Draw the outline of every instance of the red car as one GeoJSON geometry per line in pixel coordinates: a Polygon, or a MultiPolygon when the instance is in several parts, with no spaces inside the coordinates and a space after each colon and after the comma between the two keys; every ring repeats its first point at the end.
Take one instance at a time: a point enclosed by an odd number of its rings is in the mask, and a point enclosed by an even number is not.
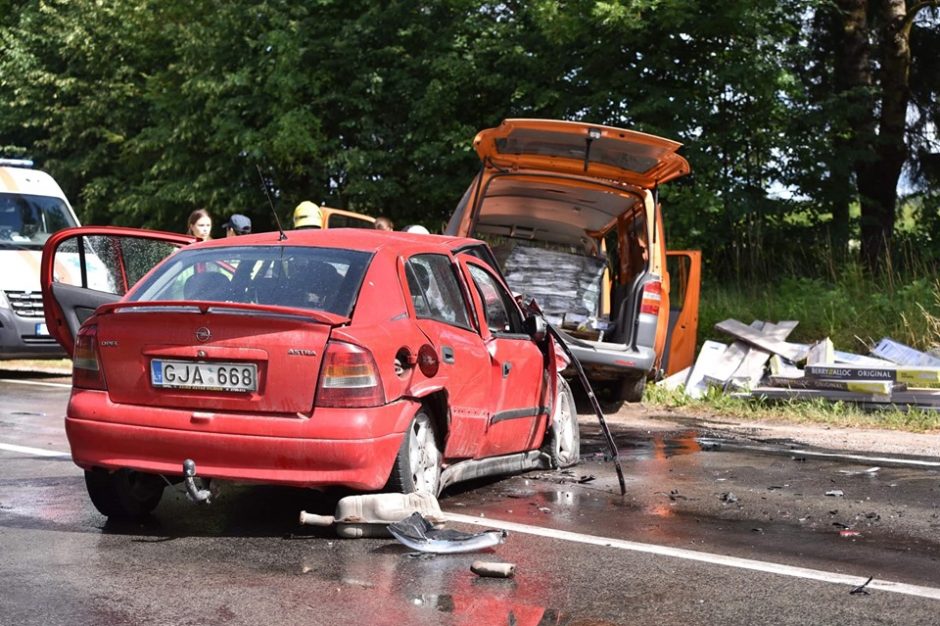
{"type": "Polygon", "coordinates": [[[73,389],[67,410],[66,429],[74,461],[85,470],[86,484],[94,505],[106,516],[136,519],[157,507],[166,483],[183,480],[183,461],[193,459],[200,477],[307,487],[342,486],[359,490],[424,491],[436,494],[450,483],[486,475],[574,465],[579,459],[579,433],[570,388],[557,373],[564,367],[541,318],[525,315],[511,294],[487,245],[474,239],[354,229],[311,230],[264,233],[193,244],[189,236],[114,227],[86,227],[57,232],[45,245],[42,263],[42,290],[49,330],[73,358],[73,389]]]}

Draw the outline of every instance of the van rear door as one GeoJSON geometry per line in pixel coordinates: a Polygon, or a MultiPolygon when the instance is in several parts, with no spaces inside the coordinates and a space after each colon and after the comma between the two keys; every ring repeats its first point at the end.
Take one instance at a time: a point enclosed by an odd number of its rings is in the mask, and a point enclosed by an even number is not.
{"type": "Polygon", "coordinates": [[[500,126],[479,132],[474,139],[474,147],[483,163],[505,169],[531,169],[616,180],[645,189],[649,189],[689,173],[690,169],[686,160],[676,153],[682,144],[671,140],[635,131],[578,122],[531,119],[506,119],[500,126]]]}
{"type": "Polygon", "coordinates": [[[692,365],[696,350],[701,272],[701,251],[667,251],[667,266],[670,284],[669,296],[670,300],[669,322],[662,366],[667,376],[692,365]]]}

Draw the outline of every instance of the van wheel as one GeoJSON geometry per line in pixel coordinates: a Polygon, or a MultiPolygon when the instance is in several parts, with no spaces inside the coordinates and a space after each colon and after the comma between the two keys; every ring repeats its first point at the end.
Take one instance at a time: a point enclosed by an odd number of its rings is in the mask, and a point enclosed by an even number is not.
{"type": "Polygon", "coordinates": [[[642,400],[647,378],[643,375],[631,375],[616,380],[597,382],[592,385],[596,391],[598,398],[603,400],[607,406],[606,410],[618,410],[621,405],[626,402],[636,403],[642,400]]]}
{"type": "Polygon", "coordinates": [[[541,450],[550,456],[552,468],[565,468],[573,466],[579,462],[580,454],[580,436],[577,412],[572,392],[567,381],[559,375],[552,419],[552,423],[546,435],[546,439],[541,450]]]}
{"type": "Polygon", "coordinates": [[[642,401],[646,384],[646,375],[638,376],[627,376],[618,381],[619,387],[619,400],[623,402],[629,402],[634,403],[642,401]]]}
{"type": "Polygon", "coordinates": [[[166,484],[160,476],[127,470],[119,470],[111,473],[101,469],[85,470],[86,487],[91,500],[98,511],[107,517],[118,520],[138,520],[146,517],[156,508],[160,501],[166,484]]]}
{"type": "Polygon", "coordinates": [[[425,408],[421,408],[416,414],[404,436],[386,486],[386,491],[405,493],[429,493],[437,497],[440,485],[442,454],[438,446],[433,422],[425,408]]]}

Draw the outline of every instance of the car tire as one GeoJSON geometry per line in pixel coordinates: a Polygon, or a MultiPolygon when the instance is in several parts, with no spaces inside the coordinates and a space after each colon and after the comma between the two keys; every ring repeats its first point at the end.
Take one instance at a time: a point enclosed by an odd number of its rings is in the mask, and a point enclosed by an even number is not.
{"type": "Polygon", "coordinates": [[[386,491],[405,493],[422,492],[437,496],[440,488],[442,454],[439,448],[433,421],[425,408],[421,408],[414,417],[408,429],[405,433],[386,486],[386,491]]]}
{"type": "Polygon", "coordinates": [[[555,400],[553,406],[552,423],[549,428],[542,449],[549,457],[553,468],[565,468],[573,466],[579,462],[580,454],[580,434],[578,422],[578,416],[572,391],[567,381],[559,374],[555,400]]]}
{"type": "Polygon", "coordinates": [[[160,476],[126,470],[110,472],[101,469],[85,470],[86,487],[93,504],[100,513],[112,519],[121,520],[139,520],[150,514],[159,504],[166,484],[160,476]]]}

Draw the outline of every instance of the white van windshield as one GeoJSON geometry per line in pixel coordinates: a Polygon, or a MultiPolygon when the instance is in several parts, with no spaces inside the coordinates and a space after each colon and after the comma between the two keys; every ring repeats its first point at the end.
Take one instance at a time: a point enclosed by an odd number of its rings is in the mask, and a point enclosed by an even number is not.
{"type": "Polygon", "coordinates": [[[30,247],[39,248],[53,232],[64,228],[77,226],[64,201],[57,197],[0,192],[0,247],[30,247]]]}

